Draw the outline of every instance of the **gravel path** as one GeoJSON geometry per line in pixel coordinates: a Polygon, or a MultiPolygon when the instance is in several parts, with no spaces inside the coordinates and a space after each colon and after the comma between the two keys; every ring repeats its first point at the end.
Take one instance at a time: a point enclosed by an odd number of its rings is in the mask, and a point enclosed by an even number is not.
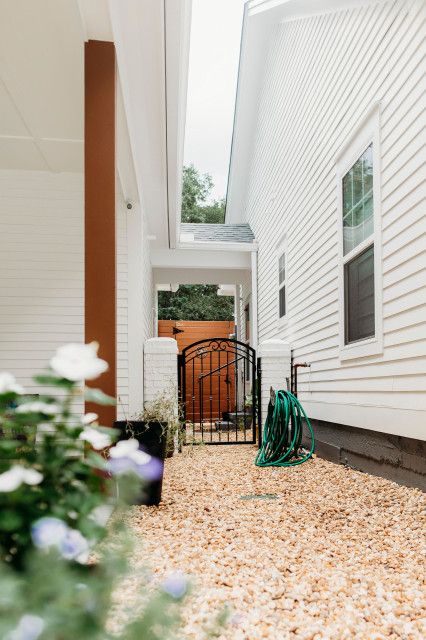
{"type": "MultiPolygon", "coordinates": [[[[343,640],[348,639],[376,640],[385,638],[415,640],[426,639],[426,597],[425,528],[426,496],[418,490],[407,488],[318,459],[292,469],[259,469],[252,464],[256,450],[251,446],[196,447],[167,461],[163,504],[158,508],[136,507],[129,522],[143,544],[142,551],[135,560],[136,567],[146,564],[147,557],[158,579],[177,569],[193,576],[193,589],[185,608],[185,638],[201,640],[205,623],[227,602],[231,608],[230,622],[220,638],[224,640],[286,639],[290,638],[343,640]],[[246,498],[258,494],[273,494],[266,498],[246,498]]],[[[134,576],[120,590],[120,600],[137,603],[138,581],[134,576]]]]}

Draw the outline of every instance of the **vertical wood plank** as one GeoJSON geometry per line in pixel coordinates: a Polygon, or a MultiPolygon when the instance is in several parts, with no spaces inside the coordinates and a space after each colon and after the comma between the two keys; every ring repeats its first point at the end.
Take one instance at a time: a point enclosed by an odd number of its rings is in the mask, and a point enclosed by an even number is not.
{"type": "MultiPolygon", "coordinates": [[[[109,42],[90,41],[85,44],[85,339],[86,343],[95,340],[100,343],[99,355],[109,363],[109,370],[93,383],[109,395],[116,396],[116,242],[115,205],[115,85],[116,69],[114,44],[109,42]]],[[[100,423],[111,427],[116,417],[116,407],[98,407],[86,402],[86,411],[96,411],[99,415],[100,423]]]]}

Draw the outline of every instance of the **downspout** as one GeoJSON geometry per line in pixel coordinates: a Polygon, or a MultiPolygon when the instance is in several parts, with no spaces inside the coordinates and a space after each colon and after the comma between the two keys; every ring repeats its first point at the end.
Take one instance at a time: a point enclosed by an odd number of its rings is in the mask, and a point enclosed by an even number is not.
{"type": "Polygon", "coordinates": [[[154,285],[153,316],[153,337],[158,337],[158,290],[156,285],[154,285]]]}
{"type": "Polygon", "coordinates": [[[258,343],[258,260],[257,251],[251,251],[251,290],[252,312],[251,329],[252,333],[250,341],[253,348],[257,351],[258,343]]]}
{"type": "Polygon", "coordinates": [[[235,291],[234,304],[234,315],[235,333],[236,340],[240,340],[240,295],[241,297],[240,289],[240,285],[236,285],[235,291]]]}

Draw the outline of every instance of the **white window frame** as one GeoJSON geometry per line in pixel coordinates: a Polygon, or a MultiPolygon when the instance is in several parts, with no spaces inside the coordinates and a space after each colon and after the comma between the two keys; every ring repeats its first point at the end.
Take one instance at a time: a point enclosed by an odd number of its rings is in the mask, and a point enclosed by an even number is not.
{"type": "Polygon", "coordinates": [[[381,202],[381,164],[380,141],[380,105],[375,105],[339,153],[336,159],[337,187],[337,217],[338,239],[338,294],[339,316],[339,357],[341,361],[357,358],[379,355],[383,353],[383,296],[382,255],[381,202]],[[374,230],[372,235],[364,240],[344,256],[343,233],[343,179],[371,143],[373,147],[373,218],[374,230]],[[374,246],[374,286],[375,308],[375,335],[349,344],[345,344],[345,290],[344,273],[345,265],[372,245],[374,246]]]}
{"type": "Polygon", "coordinates": [[[276,267],[277,289],[277,315],[279,328],[286,327],[288,320],[288,266],[287,245],[287,241],[286,237],[283,237],[276,247],[276,267]],[[279,292],[284,285],[285,287],[285,315],[280,317],[279,304],[279,292]],[[280,257],[284,254],[285,260],[284,259],[285,268],[285,278],[283,283],[280,283],[279,279],[280,265],[279,267],[280,257]]]}

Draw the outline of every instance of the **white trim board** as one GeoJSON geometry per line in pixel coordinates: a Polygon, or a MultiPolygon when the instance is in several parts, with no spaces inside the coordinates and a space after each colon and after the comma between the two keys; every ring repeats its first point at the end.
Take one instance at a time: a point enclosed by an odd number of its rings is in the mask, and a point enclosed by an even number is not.
{"type": "Polygon", "coordinates": [[[380,143],[380,105],[376,105],[356,128],[348,143],[343,146],[337,157],[336,169],[337,193],[337,202],[338,256],[338,296],[339,318],[339,356],[341,361],[350,359],[379,355],[383,353],[383,282],[381,213],[381,166],[380,143]],[[373,202],[374,214],[373,218],[374,230],[373,234],[345,256],[343,254],[342,179],[371,143],[373,144],[373,202]],[[375,308],[375,333],[374,337],[345,345],[345,308],[344,285],[344,266],[354,255],[358,255],[372,244],[374,248],[374,286],[375,308]]]}

